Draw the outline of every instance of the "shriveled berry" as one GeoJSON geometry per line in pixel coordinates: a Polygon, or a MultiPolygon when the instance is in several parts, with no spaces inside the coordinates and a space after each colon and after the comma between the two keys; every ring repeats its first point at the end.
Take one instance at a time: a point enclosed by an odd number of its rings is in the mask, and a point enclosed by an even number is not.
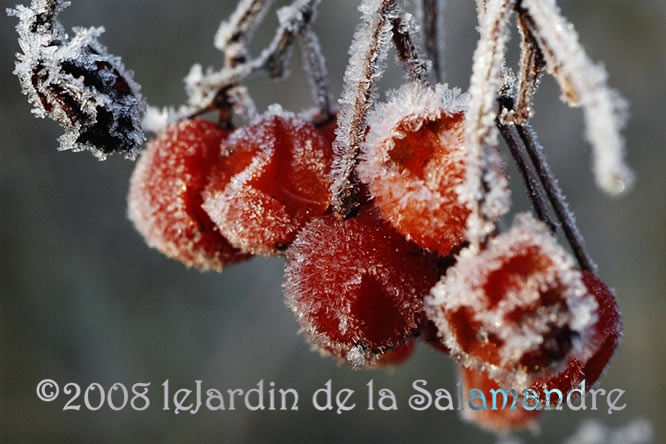
{"type": "Polygon", "coordinates": [[[569,357],[574,356],[591,341],[592,327],[596,321],[598,306],[593,296],[587,291],[570,255],[561,248],[543,224],[527,214],[517,216],[510,230],[491,239],[485,249],[479,253],[466,249],[461,252],[456,263],[433,290],[425,305],[429,318],[434,321],[444,342],[462,365],[478,372],[487,372],[490,377],[503,384],[517,389],[527,387],[532,379],[546,370],[558,372],[566,366],[569,357]]]}
{"type": "Polygon", "coordinates": [[[330,202],[328,173],[332,156],[331,144],[312,124],[274,106],[256,122],[246,127],[237,129],[222,145],[225,161],[218,164],[212,173],[210,182],[204,193],[204,209],[234,247],[256,254],[267,255],[278,254],[285,246],[292,242],[298,230],[311,219],[325,214],[330,202]]]}
{"type": "Polygon", "coordinates": [[[382,214],[399,232],[422,247],[444,256],[463,243],[469,211],[458,195],[458,188],[464,182],[466,154],[463,142],[463,126],[466,98],[457,90],[450,90],[441,84],[434,90],[422,85],[412,83],[404,85],[387,103],[377,106],[368,116],[369,129],[358,168],[359,178],[368,185],[382,214]]]}
{"type": "Polygon", "coordinates": [[[436,256],[425,252],[399,234],[386,222],[379,218],[376,209],[365,205],[357,217],[347,220],[339,220],[332,214],[316,219],[304,227],[286,253],[286,270],[283,284],[287,306],[292,310],[306,335],[321,351],[357,368],[373,364],[387,352],[396,348],[413,338],[424,321],[423,298],[441,275],[436,256]]]}
{"type": "Polygon", "coordinates": [[[128,200],[128,216],[150,246],[188,265],[207,270],[221,270],[224,265],[247,259],[249,256],[232,247],[202,208],[202,192],[207,183],[209,170],[222,162],[220,143],[230,134],[213,123],[202,119],[189,119],[176,124],[150,142],[138,161],[131,179],[128,200]]]}

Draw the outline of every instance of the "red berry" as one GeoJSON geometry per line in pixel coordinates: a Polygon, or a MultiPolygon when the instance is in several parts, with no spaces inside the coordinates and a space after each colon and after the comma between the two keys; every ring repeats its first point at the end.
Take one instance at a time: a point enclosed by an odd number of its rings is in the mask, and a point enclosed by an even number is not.
{"type": "Polygon", "coordinates": [[[478,372],[485,371],[492,378],[506,386],[521,389],[527,387],[533,378],[547,370],[557,372],[566,366],[569,358],[585,348],[592,336],[591,327],[596,321],[597,303],[585,287],[571,257],[561,248],[543,225],[528,215],[518,215],[511,230],[492,239],[480,254],[469,249],[461,251],[457,263],[447,271],[447,275],[434,289],[425,307],[429,316],[437,325],[440,335],[455,357],[466,367],[478,372]]]}
{"type": "Polygon", "coordinates": [[[128,211],[129,217],[150,246],[188,265],[206,269],[221,270],[224,265],[249,258],[231,246],[201,207],[203,190],[206,185],[210,169],[221,162],[220,143],[230,134],[211,122],[199,119],[190,119],[176,124],[150,142],[138,161],[131,179],[128,200],[128,211]]]}
{"type": "Polygon", "coordinates": [[[368,117],[370,129],[367,135],[358,169],[360,179],[367,183],[383,216],[402,234],[422,247],[445,256],[458,246],[463,243],[469,211],[459,197],[457,188],[464,182],[466,153],[463,144],[463,127],[465,100],[456,90],[449,90],[440,85],[435,90],[413,83],[404,86],[385,104],[379,105],[368,117]]]}
{"type": "Polygon", "coordinates": [[[375,363],[385,352],[393,350],[412,338],[424,321],[423,298],[438,279],[441,273],[435,256],[427,253],[400,235],[386,222],[379,218],[374,208],[363,206],[358,216],[348,220],[338,220],[332,213],[315,220],[304,227],[286,253],[286,271],[283,285],[287,304],[296,316],[306,335],[324,354],[328,354],[357,368],[375,363]]]}
{"type": "Polygon", "coordinates": [[[274,107],[256,123],[236,130],[223,144],[224,162],[219,163],[212,173],[210,182],[204,194],[204,208],[221,231],[234,246],[251,253],[266,255],[276,254],[293,240],[300,228],[311,219],[325,214],[330,202],[330,180],[328,174],[332,156],[331,144],[312,124],[274,107]]]}
{"type": "Polygon", "coordinates": [[[532,383],[531,387],[540,392],[545,388],[550,389],[557,388],[564,394],[579,386],[584,380],[587,389],[591,388],[598,380],[616,351],[622,336],[622,326],[621,317],[617,303],[610,289],[598,278],[592,273],[585,271],[581,271],[583,283],[589,293],[593,295],[598,305],[597,320],[590,330],[587,341],[579,352],[568,359],[568,363],[565,369],[557,374],[549,370],[543,375],[538,376],[532,383]]]}
{"type": "MultiPolygon", "coordinates": [[[[485,429],[499,433],[505,433],[516,429],[533,428],[543,410],[529,410],[522,408],[523,397],[521,391],[516,391],[515,410],[511,410],[514,400],[510,391],[511,387],[502,387],[484,373],[459,366],[459,376],[463,386],[463,398],[464,408],[461,412],[463,417],[485,429]],[[470,392],[474,388],[481,392],[486,402],[485,409],[474,410],[469,406],[470,392]],[[507,402],[503,409],[503,394],[495,395],[496,402],[494,411],[492,403],[493,395],[492,390],[498,391],[500,389],[507,389],[507,402]]],[[[480,401],[472,399],[472,404],[476,407],[481,407],[480,401]]],[[[528,401],[528,407],[533,407],[532,401],[528,401]]],[[[478,393],[474,394],[479,397],[478,393]]]]}
{"type": "Polygon", "coordinates": [[[416,342],[413,340],[405,343],[392,350],[385,353],[376,361],[376,365],[382,367],[390,367],[402,364],[408,360],[412,355],[416,348],[416,342]]]}

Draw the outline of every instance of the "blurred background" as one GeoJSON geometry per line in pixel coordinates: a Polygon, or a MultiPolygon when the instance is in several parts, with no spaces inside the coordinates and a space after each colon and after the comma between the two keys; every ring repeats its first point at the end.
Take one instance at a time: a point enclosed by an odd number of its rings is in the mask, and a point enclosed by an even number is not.
{"type": "MultiPolygon", "coordinates": [[[[226,269],[222,274],[192,271],[148,248],[126,217],[126,195],[133,164],[118,157],[100,163],[87,153],[56,152],[59,129],[53,122],[35,119],[12,71],[17,44],[14,30],[17,20],[0,15],[0,170],[1,174],[0,265],[0,442],[175,442],[196,441],[263,442],[496,442],[496,437],[460,420],[456,412],[414,411],[407,404],[413,380],[425,379],[431,392],[440,387],[454,392],[457,378],[450,359],[422,346],[408,362],[392,371],[353,372],[311,351],[281,297],[282,260],[261,258],[226,269]],[[179,388],[195,389],[194,380],[203,380],[203,390],[254,389],[260,380],[300,393],[299,411],[200,410],[196,415],[162,410],[162,383],[168,378],[172,394],[179,388]],[[151,407],[144,411],[124,410],[62,411],[68,397],[61,392],[69,381],[84,388],[95,381],[107,389],[116,383],[150,382],[151,407]],[[331,379],[334,390],[353,389],[356,409],[340,414],[316,411],[311,404],[312,393],[331,379]],[[390,388],[398,399],[398,411],[367,410],[367,384],[372,378],[375,389],[390,388]],[[56,402],[41,402],[35,394],[37,383],[46,378],[59,382],[61,393],[56,402]]],[[[615,290],[624,318],[625,340],[600,386],[625,390],[626,409],[608,415],[606,409],[550,413],[543,417],[540,434],[519,433],[523,441],[562,442],[584,421],[594,419],[617,428],[639,417],[650,420],[658,443],[666,437],[666,363],[665,250],[666,81],[666,3],[660,0],[559,0],[564,14],[573,22],[589,55],[607,66],[611,84],[631,102],[631,119],[625,132],[629,160],[638,177],[634,192],[620,200],[611,199],[595,188],[590,168],[590,150],[583,137],[582,112],[562,105],[554,81],[546,76],[537,97],[534,124],[603,278],[615,290]]],[[[151,105],[177,105],[185,102],[182,79],[194,62],[218,67],[223,59],[213,46],[213,37],[221,20],[231,12],[236,1],[79,0],[62,14],[64,26],[106,26],[102,41],[132,69],[151,105]]],[[[317,25],[335,95],[339,94],[349,46],[358,17],[357,0],[323,0],[317,25]]],[[[446,12],[447,73],[450,84],[467,89],[476,39],[474,1],[450,0],[446,12]]],[[[277,84],[260,77],[248,83],[260,110],[274,102],[296,111],[312,105],[296,49],[290,78],[277,84]]],[[[255,54],[269,42],[277,23],[272,11],[252,43],[255,54]]],[[[399,86],[402,77],[390,55],[390,69],[381,85],[382,91],[399,86]]],[[[515,210],[528,208],[519,179],[513,174],[515,210]]],[[[515,35],[511,57],[517,60],[515,35]]]]}

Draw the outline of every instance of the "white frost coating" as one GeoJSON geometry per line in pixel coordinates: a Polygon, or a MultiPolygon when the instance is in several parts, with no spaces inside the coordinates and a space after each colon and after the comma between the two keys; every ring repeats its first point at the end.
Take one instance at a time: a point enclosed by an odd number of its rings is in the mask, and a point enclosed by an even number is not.
{"type": "Polygon", "coordinates": [[[459,189],[461,201],[472,211],[467,221],[467,236],[472,248],[477,249],[484,238],[494,230],[494,222],[509,210],[510,199],[506,177],[497,173],[501,160],[498,153],[494,149],[498,140],[498,133],[495,123],[498,106],[496,102],[498,91],[502,85],[505,48],[510,36],[509,29],[509,18],[516,0],[488,0],[484,14],[480,14],[480,38],[475,51],[469,92],[471,97],[465,127],[465,145],[469,152],[465,183],[459,189]]]}
{"type": "Polygon", "coordinates": [[[241,0],[228,20],[222,22],[216,33],[214,40],[214,44],[216,48],[222,51],[227,52],[235,50],[229,45],[239,45],[241,51],[246,51],[245,45],[252,37],[257,26],[262,22],[264,17],[274,0],[241,0]]]}
{"type": "Polygon", "coordinates": [[[586,125],[586,137],[593,149],[593,169],[597,185],[606,192],[613,195],[618,195],[630,190],[635,176],[625,162],[624,140],[620,132],[626,124],[627,105],[624,99],[607,85],[607,73],[603,67],[592,62],[578,41],[578,36],[572,25],[563,18],[554,0],[523,0],[522,6],[533,21],[536,29],[535,36],[545,58],[547,68],[555,77],[563,91],[562,97],[572,105],[579,105],[583,107],[586,125]]]}
{"type": "Polygon", "coordinates": [[[161,109],[154,106],[148,106],[142,120],[142,126],[144,131],[157,134],[164,131],[180,120],[185,118],[193,112],[192,108],[182,106],[177,109],[172,107],[162,107],[161,109]]]}
{"type": "Polygon", "coordinates": [[[58,20],[58,15],[70,3],[58,0],[33,0],[29,8],[21,5],[7,11],[8,15],[18,17],[19,23],[16,28],[22,53],[18,53],[14,74],[18,77],[24,94],[28,95],[29,101],[34,107],[32,111],[37,117],[49,117],[59,122],[66,132],[59,138],[60,150],[89,151],[100,160],[104,160],[108,154],[122,153],[128,158],[135,158],[141,144],[145,141],[140,122],[145,106],[139,87],[133,80],[133,73],[125,68],[120,58],[109,54],[107,50],[97,39],[104,32],[103,28],[73,28],[74,35],[71,39],[58,20]]]}
{"type": "Polygon", "coordinates": [[[360,146],[364,136],[366,111],[370,108],[375,97],[373,90],[376,83],[383,73],[386,56],[392,41],[391,19],[397,17],[396,7],[389,0],[364,0],[358,8],[362,15],[361,21],[356,30],[349,50],[350,58],[345,71],[343,92],[339,101],[338,126],[336,130],[336,138],[333,143],[334,159],[331,172],[333,179],[331,188],[334,208],[342,205],[338,200],[341,192],[350,186],[349,181],[355,166],[360,146]]]}
{"type": "MultiPolygon", "coordinates": [[[[371,192],[375,197],[375,205],[381,210],[383,215],[398,231],[419,245],[444,255],[463,242],[466,210],[459,202],[455,191],[463,177],[467,153],[462,142],[462,115],[467,107],[468,95],[439,84],[433,89],[415,82],[405,84],[397,91],[390,93],[388,101],[377,105],[368,115],[368,124],[370,129],[362,146],[358,168],[359,179],[368,185],[371,192]],[[438,146],[427,159],[422,173],[412,173],[392,158],[396,144],[420,131],[424,126],[428,132],[432,127],[438,140],[438,146]]],[[[414,155],[419,155],[417,145],[414,155]]]]}
{"type": "MultiPolygon", "coordinates": [[[[519,359],[526,354],[540,349],[550,332],[565,328],[572,332],[572,347],[567,354],[584,362],[596,351],[598,344],[591,328],[597,321],[596,312],[598,308],[595,298],[587,292],[573,259],[556,241],[543,223],[526,213],[517,215],[510,230],[491,239],[484,250],[479,253],[470,248],[462,250],[455,265],[448,269],[446,276],[433,288],[430,296],[425,299],[426,314],[435,324],[443,341],[463,366],[478,371],[485,371],[492,378],[508,387],[525,388],[536,373],[518,364],[519,359]],[[467,310],[472,320],[479,323],[479,330],[473,333],[481,338],[498,337],[502,343],[498,346],[499,364],[490,363],[464,349],[462,344],[472,338],[458,338],[450,317],[462,309],[467,310]],[[511,279],[520,279],[506,288],[499,301],[493,300],[485,286],[494,272],[504,267],[511,258],[520,257],[530,250],[534,251],[541,257],[534,262],[542,269],[525,275],[518,272],[511,279]],[[541,296],[556,291],[558,303],[554,305],[542,305],[541,296]],[[506,317],[517,309],[529,309],[519,323],[506,317]]],[[[564,357],[551,370],[557,373],[568,360],[564,357]]]]}

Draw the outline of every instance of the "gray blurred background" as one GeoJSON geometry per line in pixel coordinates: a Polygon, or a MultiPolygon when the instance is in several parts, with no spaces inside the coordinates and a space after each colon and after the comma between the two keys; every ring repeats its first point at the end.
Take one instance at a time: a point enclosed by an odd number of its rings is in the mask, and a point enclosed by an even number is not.
{"type": "MultiPolygon", "coordinates": [[[[181,442],[204,441],[245,442],[495,442],[495,437],[461,421],[455,412],[412,411],[407,404],[413,380],[426,379],[429,389],[455,390],[455,368],[448,358],[424,347],[395,372],[374,371],[354,372],[310,351],[281,297],[282,259],[256,259],[215,274],[192,271],[148,248],[127,219],[125,197],[133,164],[118,157],[100,163],[87,153],[56,152],[57,124],[33,118],[12,71],[17,44],[14,29],[17,20],[0,15],[0,148],[1,152],[0,287],[0,442],[181,442]],[[253,389],[260,380],[300,392],[299,410],[253,412],[243,408],[212,413],[204,408],[195,415],[162,410],[162,383],[168,378],[172,396],[177,388],[194,389],[194,380],[203,380],[204,390],[253,389]],[[61,390],[70,381],[84,388],[95,381],[107,389],[114,383],[150,382],[151,407],[141,413],[133,410],[62,411],[67,398],[61,390]],[[315,411],[309,399],[330,379],[334,389],[354,389],[355,410],[341,414],[315,411]],[[398,412],[367,411],[367,382],[373,378],[375,389],[390,388],[398,399],[398,412]],[[58,400],[47,404],[36,397],[36,385],[47,377],[60,383],[58,400]]],[[[622,200],[609,199],[594,187],[590,171],[590,150],[583,138],[582,112],[562,105],[552,79],[546,77],[538,94],[534,124],[569,200],[603,279],[615,289],[624,318],[625,336],[619,352],[600,386],[625,390],[626,409],[609,416],[605,409],[546,414],[539,435],[520,433],[521,440],[560,443],[584,420],[593,419],[619,427],[640,416],[653,422],[658,443],[666,437],[665,277],[665,185],[666,5],[662,0],[560,0],[564,13],[575,25],[590,56],[606,65],[612,85],[630,100],[632,117],[625,133],[631,162],[639,177],[634,192],[622,200]]],[[[106,26],[102,41],[132,69],[151,105],[183,104],[182,80],[192,63],[219,66],[222,58],[211,43],[219,22],[231,12],[235,1],[78,0],[61,16],[65,26],[106,26]]],[[[356,0],[323,0],[317,25],[335,94],[339,94],[350,41],[358,16],[356,0]]],[[[473,1],[450,0],[447,12],[447,67],[450,84],[467,88],[476,37],[473,1]]],[[[299,57],[295,50],[291,78],[276,85],[261,77],[248,83],[260,110],[276,101],[295,111],[311,105],[299,57]]],[[[277,23],[272,11],[252,44],[255,52],[267,44],[277,23]]],[[[381,85],[384,89],[400,85],[400,70],[392,68],[381,85]]],[[[514,174],[515,210],[526,209],[525,196],[514,174]]]]}

